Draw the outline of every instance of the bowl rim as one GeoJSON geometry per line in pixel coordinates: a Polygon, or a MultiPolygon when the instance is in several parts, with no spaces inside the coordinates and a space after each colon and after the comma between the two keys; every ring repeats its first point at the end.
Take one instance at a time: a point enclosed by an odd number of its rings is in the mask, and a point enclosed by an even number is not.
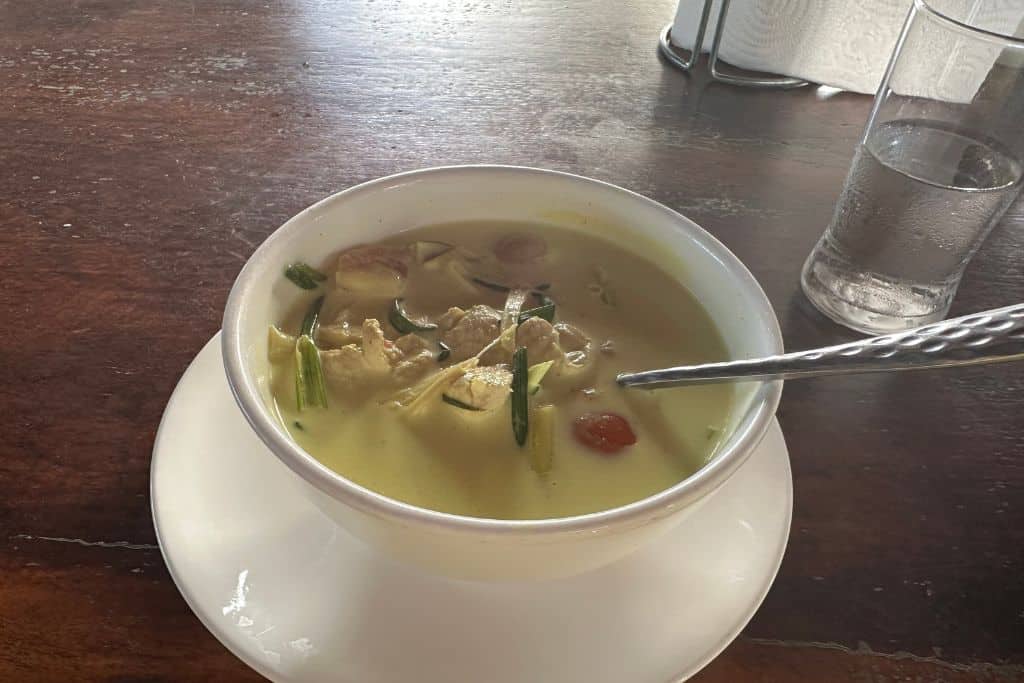
{"type": "Polygon", "coordinates": [[[328,206],[386,187],[426,176],[446,175],[511,174],[538,175],[592,186],[603,192],[622,195],[623,199],[648,205],[684,229],[688,236],[719,262],[754,301],[758,320],[767,327],[774,354],[783,352],[782,336],[775,312],[759,283],[739,259],[718,240],[692,220],[653,199],[610,183],[572,173],[524,166],[488,164],[469,164],[431,167],[398,173],[367,181],[325,197],[294,215],[269,235],[244,264],[229,293],[223,318],[222,353],[229,387],[246,420],[271,452],[296,474],[333,499],[375,517],[392,519],[449,532],[471,532],[496,535],[529,535],[534,536],[597,531],[605,527],[644,523],[666,516],[714,491],[747,459],[766,433],[781,399],[782,381],[764,382],[757,388],[750,406],[719,453],[698,471],[669,488],[622,506],[569,517],[517,520],[471,517],[424,508],[389,497],[355,483],[319,462],[291,439],[266,408],[256,386],[255,378],[247,372],[241,334],[246,298],[254,285],[254,276],[280,245],[286,244],[291,234],[301,232],[309,217],[328,206]]]}

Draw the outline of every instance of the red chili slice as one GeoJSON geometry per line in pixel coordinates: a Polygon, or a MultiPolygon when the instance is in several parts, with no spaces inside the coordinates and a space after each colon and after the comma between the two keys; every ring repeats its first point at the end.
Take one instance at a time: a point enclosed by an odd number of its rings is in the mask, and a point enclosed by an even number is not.
{"type": "Polygon", "coordinates": [[[396,247],[386,247],[370,245],[359,245],[342,252],[338,257],[338,267],[347,270],[361,270],[379,267],[391,269],[403,277],[407,275],[408,269],[407,260],[408,256],[407,251],[396,247]]]}
{"type": "Polygon", "coordinates": [[[635,444],[637,439],[628,421],[621,416],[613,413],[587,413],[578,417],[574,422],[573,429],[574,435],[579,442],[592,449],[604,453],[615,453],[630,445],[635,444]]]}
{"type": "Polygon", "coordinates": [[[546,255],[548,249],[545,240],[536,236],[518,233],[503,236],[494,246],[493,251],[499,260],[505,263],[523,264],[538,260],[546,255]]]}

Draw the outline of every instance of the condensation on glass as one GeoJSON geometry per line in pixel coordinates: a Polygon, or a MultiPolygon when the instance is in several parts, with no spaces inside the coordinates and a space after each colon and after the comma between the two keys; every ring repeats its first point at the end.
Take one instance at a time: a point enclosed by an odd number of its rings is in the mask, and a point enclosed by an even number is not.
{"type": "Polygon", "coordinates": [[[869,333],[897,332],[945,318],[968,262],[1020,192],[1024,148],[1024,3],[997,3],[915,0],[881,85],[829,226],[805,263],[801,276],[803,291],[822,312],[843,325],[869,333]]]}

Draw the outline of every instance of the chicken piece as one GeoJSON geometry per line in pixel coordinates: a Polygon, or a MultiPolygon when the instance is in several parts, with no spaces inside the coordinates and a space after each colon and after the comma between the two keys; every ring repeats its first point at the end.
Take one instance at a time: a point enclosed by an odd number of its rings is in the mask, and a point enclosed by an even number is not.
{"type": "Polygon", "coordinates": [[[335,282],[338,287],[378,299],[394,298],[400,296],[403,290],[411,256],[409,249],[403,248],[362,245],[347,250],[338,255],[335,282]]]}
{"type": "Polygon", "coordinates": [[[396,339],[394,344],[404,357],[408,357],[417,354],[422,351],[430,351],[431,347],[428,341],[416,334],[406,334],[396,339]]]}
{"type": "Polygon", "coordinates": [[[560,362],[555,365],[545,378],[544,386],[546,390],[567,391],[591,386],[598,364],[598,355],[595,351],[591,339],[577,327],[566,323],[559,323],[553,326],[558,336],[558,344],[564,354],[560,362]]]}
{"type": "Polygon", "coordinates": [[[444,390],[445,395],[477,410],[490,410],[502,406],[510,392],[512,373],[507,366],[502,365],[474,367],[468,370],[444,390]]]}
{"type": "Polygon", "coordinates": [[[395,347],[394,343],[385,339],[379,321],[371,318],[363,321],[362,328],[362,351],[367,368],[372,372],[386,372],[391,369],[392,362],[398,359],[401,354],[395,347]]]}
{"type": "Polygon", "coordinates": [[[370,381],[372,377],[368,370],[362,351],[359,347],[353,344],[349,344],[337,349],[329,349],[320,351],[320,356],[326,380],[339,389],[344,390],[358,389],[366,386],[370,381]]]}
{"type": "Polygon", "coordinates": [[[557,333],[559,346],[565,351],[583,351],[589,348],[591,341],[580,329],[570,324],[562,322],[554,325],[554,329],[557,333]]]}
{"type": "Polygon", "coordinates": [[[437,368],[437,363],[432,352],[428,350],[421,350],[406,355],[395,364],[392,374],[392,383],[398,387],[408,386],[418,381],[433,369],[437,368]]]}
{"type": "Polygon", "coordinates": [[[516,334],[516,345],[527,348],[527,358],[531,365],[551,360],[557,361],[562,359],[564,354],[559,345],[559,334],[550,323],[540,317],[532,317],[519,324],[516,334]]]}
{"type": "Polygon", "coordinates": [[[514,347],[507,346],[499,343],[492,346],[485,352],[480,355],[480,365],[492,366],[503,364],[511,364],[514,347]]]}
{"type": "Polygon", "coordinates": [[[398,353],[398,357],[394,362],[392,376],[392,383],[396,386],[407,386],[416,382],[431,370],[437,368],[437,362],[429,342],[415,333],[402,336],[395,340],[394,347],[398,353]]]}
{"type": "Polygon", "coordinates": [[[443,333],[453,328],[465,315],[465,311],[458,307],[450,307],[445,313],[440,316],[436,322],[439,332],[443,333]]]}
{"type": "Polygon", "coordinates": [[[485,305],[475,305],[468,310],[451,328],[441,333],[441,339],[451,350],[451,359],[456,362],[469,358],[477,354],[500,334],[502,315],[499,311],[485,305]]]}
{"type": "Polygon", "coordinates": [[[362,346],[347,344],[337,349],[321,350],[321,359],[327,379],[338,384],[340,388],[363,387],[374,382],[379,382],[390,374],[394,362],[400,360],[402,354],[393,343],[385,339],[379,323],[376,319],[365,319],[362,324],[361,333],[362,346]]]}
{"type": "Polygon", "coordinates": [[[319,325],[316,335],[316,341],[321,348],[339,348],[348,344],[353,344],[362,341],[362,334],[360,329],[355,327],[346,321],[342,321],[329,325],[319,325]]]}

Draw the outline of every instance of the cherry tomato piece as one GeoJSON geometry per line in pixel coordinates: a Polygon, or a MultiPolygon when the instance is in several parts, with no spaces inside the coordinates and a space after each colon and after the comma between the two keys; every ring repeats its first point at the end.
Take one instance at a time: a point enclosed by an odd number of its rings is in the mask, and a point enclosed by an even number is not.
{"type": "Polygon", "coordinates": [[[628,421],[622,416],[612,413],[595,413],[582,414],[574,421],[573,432],[577,441],[594,450],[607,454],[616,453],[626,447],[636,443],[637,439],[628,421]]]}

